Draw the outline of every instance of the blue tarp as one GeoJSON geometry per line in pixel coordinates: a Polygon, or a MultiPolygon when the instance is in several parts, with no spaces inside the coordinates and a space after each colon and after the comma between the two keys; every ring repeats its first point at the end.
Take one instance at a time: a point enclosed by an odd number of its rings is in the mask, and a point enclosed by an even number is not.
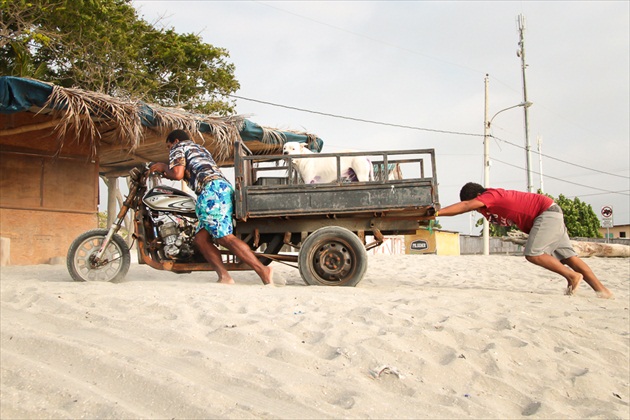
{"type": "Polygon", "coordinates": [[[29,79],[7,76],[2,76],[0,79],[0,113],[9,114],[28,110],[32,106],[43,107],[49,97],[52,93],[52,86],[45,83],[29,79]]]}
{"type": "MultiPolygon", "coordinates": [[[[10,114],[29,110],[33,106],[43,108],[53,91],[52,85],[36,80],[10,76],[0,76],[0,114],[10,114]]],[[[239,132],[243,141],[262,141],[263,135],[263,128],[252,121],[245,120],[239,132]]],[[[147,127],[155,127],[153,110],[149,105],[143,104],[141,114],[142,124],[147,127]]],[[[287,140],[303,143],[310,141],[308,136],[280,130],[274,130],[287,140]]],[[[310,142],[310,148],[314,151],[320,152],[323,146],[323,140],[316,138],[310,142]]],[[[211,132],[211,126],[200,120],[199,132],[211,132]]]]}

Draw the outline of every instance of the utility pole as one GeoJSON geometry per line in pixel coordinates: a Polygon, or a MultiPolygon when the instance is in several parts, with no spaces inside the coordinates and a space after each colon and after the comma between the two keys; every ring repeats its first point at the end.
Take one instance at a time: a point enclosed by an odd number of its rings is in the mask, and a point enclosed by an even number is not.
{"type": "MultiPolygon", "coordinates": [[[[523,85],[523,103],[528,103],[526,84],[526,69],[527,65],[525,59],[524,33],[525,29],[525,18],[523,15],[519,15],[517,19],[519,31],[519,48],[517,51],[517,56],[521,58],[522,75],[523,85]]],[[[533,192],[533,186],[531,166],[531,147],[529,137],[528,112],[528,107],[524,107],[525,142],[527,178],[527,192],[533,192]]]]}
{"type": "Polygon", "coordinates": [[[539,164],[540,184],[540,189],[541,193],[544,193],[543,174],[542,150],[542,138],[540,135],[537,137],[537,141],[539,160],[539,164]]]}
{"type": "MultiPolygon", "coordinates": [[[[484,122],[484,188],[490,188],[490,178],[489,139],[490,124],[488,119],[489,117],[489,78],[487,73],[484,79],[485,89],[485,99],[484,122]]],[[[483,255],[489,255],[489,221],[484,217],[483,220],[483,255]]]]}
{"type": "MultiPolygon", "coordinates": [[[[484,122],[484,188],[490,188],[490,144],[489,140],[490,136],[490,130],[492,122],[497,115],[505,111],[518,107],[522,107],[527,108],[533,104],[529,102],[525,102],[502,109],[489,118],[489,76],[487,73],[484,80],[485,88],[485,99],[484,122]]],[[[484,216],[483,223],[483,255],[490,255],[489,223],[487,219],[484,216]]]]}

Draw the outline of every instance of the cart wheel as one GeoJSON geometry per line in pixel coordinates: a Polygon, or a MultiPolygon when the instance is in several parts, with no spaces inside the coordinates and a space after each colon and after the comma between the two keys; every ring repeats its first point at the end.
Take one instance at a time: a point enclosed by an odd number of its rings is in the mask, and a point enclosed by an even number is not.
{"type": "Polygon", "coordinates": [[[344,228],[332,226],[318,229],[306,238],[300,250],[298,257],[298,266],[302,279],[310,285],[347,286],[356,286],[362,279],[367,268],[367,254],[364,246],[355,234],[344,228]]]}

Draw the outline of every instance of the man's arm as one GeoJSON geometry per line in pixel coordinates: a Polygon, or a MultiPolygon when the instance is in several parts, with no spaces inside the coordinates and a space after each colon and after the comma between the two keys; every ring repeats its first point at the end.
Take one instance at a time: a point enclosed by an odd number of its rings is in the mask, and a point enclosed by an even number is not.
{"type": "Polygon", "coordinates": [[[471,199],[473,200],[463,201],[443,208],[438,211],[438,216],[452,216],[461,214],[465,213],[485,207],[484,203],[476,199],[471,199]]]}
{"type": "Polygon", "coordinates": [[[159,172],[163,173],[164,177],[169,179],[178,181],[183,179],[185,174],[185,167],[181,165],[171,168],[170,169],[166,163],[158,162],[151,165],[150,170],[152,172],[159,172]]]}

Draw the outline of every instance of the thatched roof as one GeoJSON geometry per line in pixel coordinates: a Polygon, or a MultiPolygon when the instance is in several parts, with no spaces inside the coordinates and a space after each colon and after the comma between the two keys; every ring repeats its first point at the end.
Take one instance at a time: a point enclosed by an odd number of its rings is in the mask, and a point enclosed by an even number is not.
{"type": "Polygon", "coordinates": [[[103,94],[74,88],[66,88],[30,79],[2,76],[0,80],[0,145],[6,137],[25,136],[25,141],[38,131],[42,138],[49,135],[52,128],[58,154],[65,144],[75,142],[88,146],[90,158],[98,159],[101,174],[107,176],[124,176],[131,168],[147,161],[165,161],[169,158],[164,142],[167,133],[176,128],[187,130],[196,142],[203,144],[211,151],[219,164],[223,166],[232,164],[233,143],[240,139],[244,140],[249,149],[256,154],[279,154],[283,143],[287,141],[308,142],[313,150],[320,151],[323,143],[316,135],[261,127],[241,116],[217,116],[196,114],[177,109],[150,105],[137,100],[118,98],[103,94]]]}

